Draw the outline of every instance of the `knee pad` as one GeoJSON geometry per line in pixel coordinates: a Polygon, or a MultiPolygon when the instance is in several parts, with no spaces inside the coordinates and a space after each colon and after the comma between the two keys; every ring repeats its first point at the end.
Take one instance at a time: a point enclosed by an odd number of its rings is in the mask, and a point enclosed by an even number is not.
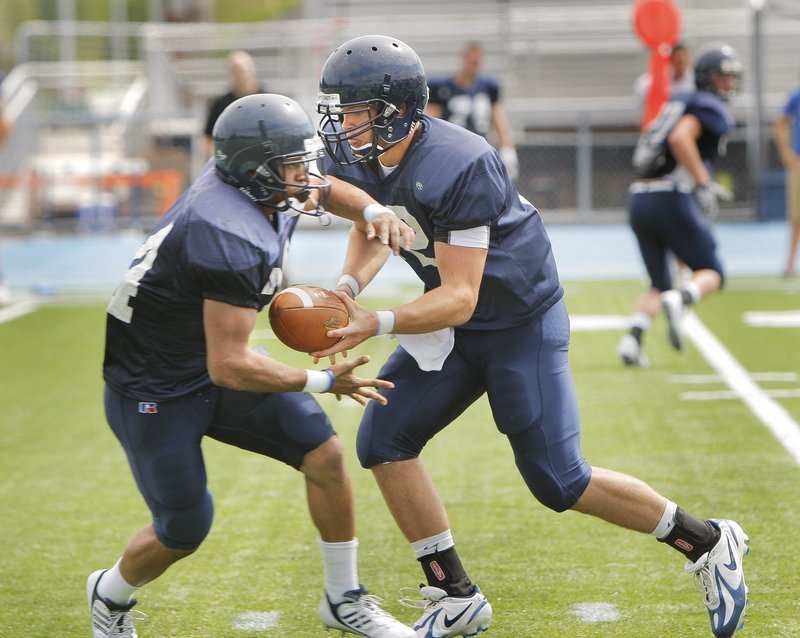
{"type": "Polygon", "coordinates": [[[553,511],[560,512],[568,510],[576,503],[587,487],[591,473],[590,465],[584,460],[580,468],[566,476],[556,476],[551,469],[534,463],[527,463],[517,458],[517,466],[533,496],[542,504],[553,511]]]}
{"type": "Polygon", "coordinates": [[[194,550],[203,542],[210,530],[214,514],[213,498],[207,490],[199,502],[189,507],[177,509],[159,508],[158,515],[154,517],[154,525],[158,540],[170,549],[194,550]]]}

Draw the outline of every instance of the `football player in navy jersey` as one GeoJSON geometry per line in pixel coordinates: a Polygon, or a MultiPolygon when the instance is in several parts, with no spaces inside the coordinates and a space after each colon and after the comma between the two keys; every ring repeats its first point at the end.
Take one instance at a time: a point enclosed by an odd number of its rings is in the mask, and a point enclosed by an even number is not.
{"type": "Polygon", "coordinates": [[[631,330],[619,342],[618,353],[625,365],[645,367],[650,364],[642,346],[643,336],[662,309],[667,320],[669,341],[676,350],[684,349],[682,318],[685,308],[720,290],[724,280],[723,268],[716,251],[716,241],[710,226],[718,212],[718,196],[728,196],[721,187],[713,182],[712,161],[724,152],[728,131],[735,125],[726,102],[737,93],[743,67],[735,51],[724,43],[710,43],[698,50],[694,71],[697,91],[674,95],[640,137],[632,160],[640,178],[631,185],[628,208],[630,224],[636,237],[650,281],[650,288],[637,299],[631,321],[631,330]],[[675,255],[692,273],[688,280],[673,288],[670,255],[675,255]]]}
{"type": "Polygon", "coordinates": [[[320,201],[327,200],[365,236],[391,251],[409,243],[414,232],[356,188],[312,172],[323,150],[310,117],[294,100],[278,95],[256,94],[239,99],[224,110],[214,128],[214,157],[143,243],[109,303],[104,367],[106,416],[125,451],[137,484],[152,513],[152,522],[134,534],[114,567],[92,573],[86,582],[94,638],[137,636],[133,623],[136,590],[197,549],[209,532],[214,512],[200,445],[204,436],[284,462],[305,475],[309,511],[320,536],[325,586],[319,612],[325,626],[373,638],[408,638],[415,633],[379,607],[359,583],[352,493],[339,439],[311,392],[328,392],[350,396],[361,403],[386,401],[376,390],[392,388],[392,382],[357,377],[356,369],[370,359],[364,356],[320,370],[300,370],[247,347],[257,314],[281,287],[284,256],[300,213],[321,214],[320,201]],[[361,219],[361,211],[371,203],[370,223],[361,219]]]}
{"type": "Polygon", "coordinates": [[[493,132],[496,136],[496,145],[513,180],[518,176],[519,163],[510,128],[500,98],[501,88],[495,77],[481,73],[485,51],[480,43],[473,41],[467,43],[461,52],[460,57],[461,64],[455,74],[428,77],[429,99],[425,112],[429,115],[445,119],[489,139],[493,132]]]}
{"type": "Polygon", "coordinates": [[[689,557],[686,570],[699,576],[715,636],[730,636],[739,625],[747,598],[741,562],[748,538],[737,523],[729,520],[705,520],[691,515],[636,478],[590,465],[581,452],[578,407],[568,363],[569,320],[549,239],[537,209],[517,192],[498,153],[481,137],[452,124],[423,114],[427,95],[424,69],[416,53],[399,39],[371,34],[350,40],[333,51],[322,68],[319,93],[320,133],[331,160],[325,163],[328,173],[358,186],[406,220],[417,231],[413,246],[400,254],[425,284],[422,296],[388,310],[374,312],[353,301],[389,257],[386,250],[352,231],[337,292],[347,305],[352,320],[346,328],[328,332],[343,339],[337,346],[314,354],[324,356],[351,349],[376,334],[395,333],[400,344],[380,370],[380,377],[395,382],[394,388],[380,390],[390,401],[385,405],[372,401],[365,411],[356,440],[360,464],[371,469],[392,514],[420,562],[428,584],[421,588],[423,613],[414,625],[418,638],[468,637],[487,629],[493,615],[490,603],[469,577],[457,553],[446,510],[419,456],[425,444],[486,392],[498,430],[509,438],[518,470],[536,499],[557,512],[572,509],[655,537],[689,557]]]}

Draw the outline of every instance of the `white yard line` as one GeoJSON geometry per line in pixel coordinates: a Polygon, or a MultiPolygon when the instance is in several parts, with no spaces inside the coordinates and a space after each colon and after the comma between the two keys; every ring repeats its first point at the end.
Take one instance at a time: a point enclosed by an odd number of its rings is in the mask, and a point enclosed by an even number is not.
{"type": "Polygon", "coordinates": [[[25,301],[21,301],[1,309],[0,310],[0,323],[4,323],[28,314],[33,311],[38,307],[38,302],[31,300],[27,300],[25,301]]]}
{"type": "Polygon", "coordinates": [[[746,370],[732,355],[706,326],[699,320],[695,314],[690,312],[684,318],[684,325],[687,335],[712,367],[717,371],[728,385],[752,411],[800,466],[800,427],[784,408],[766,394],[753,380],[746,370]]]}
{"type": "MultiPolygon", "coordinates": [[[[740,397],[736,390],[720,390],[718,391],[686,392],[680,394],[680,399],[688,401],[735,400],[739,400],[740,397]]],[[[762,390],[767,397],[778,399],[787,399],[800,398],[800,388],[792,388],[788,389],[782,389],[762,390]]]]}
{"type": "Polygon", "coordinates": [[[570,315],[570,320],[571,330],[576,332],[581,331],[625,330],[630,327],[630,316],[610,315],[570,315]]]}
{"type": "Polygon", "coordinates": [[[792,328],[800,327],[800,311],[795,310],[789,311],[752,311],[743,313],[743,320],[746,325],[753,327],[792,328]]]}
{"type": "MultiPolygon", "coordinates": [[[[669,375],[669,382],[679,384],[701,385],[706,384],[721,383],[723,380],[721,376],[716,374],[695,374],[691,375],[669,375]]],[[[793,382],[800,379],[800,375],[794,372],[753,372],[749,375],[754,381],[763,382],[793,382]]]]}

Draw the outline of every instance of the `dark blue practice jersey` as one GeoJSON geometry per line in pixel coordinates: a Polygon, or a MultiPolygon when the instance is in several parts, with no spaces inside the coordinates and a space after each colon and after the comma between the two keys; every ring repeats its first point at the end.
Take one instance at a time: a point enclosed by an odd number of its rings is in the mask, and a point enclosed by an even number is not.
{"type": "Polygon", "coordinates": [[[485,137],[490,134],[492,123],[492,107],[499,101],[500,91],[498,82],[489,76],[480,76],[471,87],[465,87],[457,83],[451,76],[446,77],[433,77],[428,80],[429,92],[429,103],[442,106],[444,119],[485,137]]]}
{"type": "Polygon", "coordinates": [[[658,116],[640,137],[634,155],[634,164],[641,178],[659,178],[671,173],[678,165],[668,145],[668,135],[683,115],[692,115],[698,118],[702,126],[701,137],[696,141],[701,157],[710,172],[712,160],[725,154],[726,134],[735,123],[726,103],[715,94],[705,91],[698,91],[686,93],[679,93],[663,106],[658,116]]]}
{"type": "Polygon", "coordinates": [[[523,324],[555,304],[563,295],[549,240],[537,209],[517,192],[498,153],[481,137],[440,119],[422,116],[423,130],[396,169],[384,178],[375,162],[341,166],[328,159],[324,162],[328,173],[358,186],[384,205],[398,207],[399,213],[418,233],[411,251],[401,251],[402,256],[425,284],[426,291],[438,287],[441,283],[434,252],[434,241],[449,243],[453,232],[483,227],[488,228],[489,247],[477,307],[470,321],[461,327],[473,329],[503,329],[523,324]]]}
{"type": "Polygon", "coordinates": [[[216,177],[213,162],[209,162],[199,177],[166,214],[140,248],[108,305],[104,377],[110,386],[123,395],[142,400],[155,400],[183,396],[209,384],[203,323],[203,301],[207,299],[260,310],[268,303],[282,281],[282,262],[298,218],[276,214],[276,227],[261,210],[234,187],[226,184],[216,177]]]}

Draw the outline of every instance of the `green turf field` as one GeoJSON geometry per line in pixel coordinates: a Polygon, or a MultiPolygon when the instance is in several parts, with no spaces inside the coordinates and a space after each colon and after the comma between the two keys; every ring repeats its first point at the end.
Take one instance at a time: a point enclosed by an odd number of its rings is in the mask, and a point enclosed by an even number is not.
{"type": "MultiPolygon", "coordinates": [[[[100,398],[104,303],[50,305],[0,325],[0,466],[3,478],[0,488],[0,637],[89,637],[84,585],[87,574],[114,563],[129,535],[149,521],[118,444],[104,422],[100,398]]],[[[731,389],[693,343],[683,355],[668,349],[663,320],[658,320],[646,343],[652,366],[649,370],[623,369],[614,352],[621,330],[573,331],[571,359],[582,410],[585,454],[593,464],[632,473],[698,516],[735,518],[751,536],[751,553],[744,563],[751,594],[745,638],[786,638],[800,636],[800,571],[794,551],[800,544],[800,465],[739,397],[708,394],[731,389]]],[[[656,541],[574,513],[554,514],[532,500],[518,476],[503,437],[494,429],[486,401],[480,401],[425,449],[423,456],[449,508],[453,532],[466,568],[494,604],[494,622],[486,638],[679,637],[711,636],[700,592],[682,571],[683,557],[656,541]]],[[[140,638],[245,638],[252,636],[299,638],[325,635],[316,615],[322,576],[316,534],[306,511],[301,475],[283,465],[208,441],[205,450],[216,507],[215,527],[199,552],[141,591],[139,608],[150,617],[138,626],[140,638]]],[[[800,310],[799,280],[735,279],[725,293],[700,305],[696,316],[750,375],[744,375],[768,403],[781,407],[789,420],[800,423],[800,328],[761,328],[744,325],[743,312],[800,310]]],[[[423,574],[389,516],[369,473],[357,467],[354,439],[361,408],[326,395],[320,398],[346,444],[357,498],[361,580],[402,620],[410,623],[417,615],[396,603],[399,588],[418,585],[423,574]]],[[[626,315],[640,286],[635,282],[567,282],[567,302],[573,315],[626,315]]],[[[257,335],[273,353],[308,368],[308,358],[284,350],[262,329],[257,335]]],[[[383,337],[370,344],[372,374],[394,345],[383,337]]],[[[384,306],[390,301],[372,298],[369,305],[384,306]]]]}

